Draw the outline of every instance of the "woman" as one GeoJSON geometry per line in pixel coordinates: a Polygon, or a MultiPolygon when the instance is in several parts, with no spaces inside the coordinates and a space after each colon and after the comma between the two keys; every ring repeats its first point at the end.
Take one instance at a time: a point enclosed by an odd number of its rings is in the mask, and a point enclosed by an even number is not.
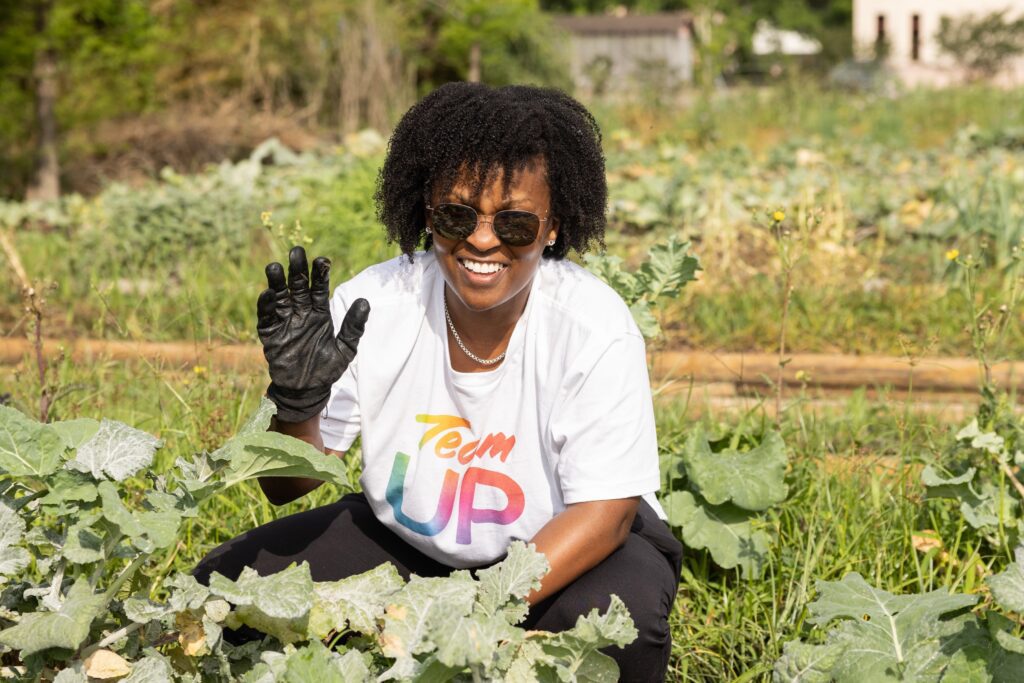
{"type": "MultiPolygon", "coordinates": [[[[274,428],[340,456],[361,434],[364,492],[254,529],[214,550],[195,572],[204,582],[214,570],[233,578],[248,564],[264,575],[308,559],[315,580],[336,580],[392,561],[403,575],[444,576],[456,568],[477,568],[500,561],[512,539],[525,539],[546,555],[551,569],[528,599],[527,628],[561,631],[595,607],[605,609],[613,592],[625,601],[640,636],[628,648],[609,648],[627,682],[663,680],[671,645],[667,618],[676,594],[682,547],[669,532],[654,494],[660,485],[654,420],[643,339],[623,301],[608,286],[564,257],[603,240],[606,188],[599,127],[577,101],[556,90],[521,86],[498,88],[458,82],[441,87],[407,111],[392,136],[375,197],[381,222],[405,255],[367,269],[329,294],[327,259],[314,259],[311,276],[301,247],[291,250],[287,280],[280,263],[267,266],[268,286],[258,301],[259,332],[272,379],[267,395],[279,406],[274,428]]],[[[308,479],[266,477],[260,486],[275,505],[294,500],[322,483],[308,479]]]]}

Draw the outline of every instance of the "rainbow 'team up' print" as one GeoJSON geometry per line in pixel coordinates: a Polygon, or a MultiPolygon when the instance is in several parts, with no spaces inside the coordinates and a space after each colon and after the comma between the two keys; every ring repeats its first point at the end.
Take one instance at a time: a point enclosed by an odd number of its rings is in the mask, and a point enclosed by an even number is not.
{"type": "Polygon", "coordinates": [[[431,442],[433,454],[439,458],[453,460],[452,465],[446,470],[433,517],[426,521],[414,520],[403,512],[405,482],[410,456],[401,452],[396,453],[386,492],[386,499],[392,507],[397,521],[414,532],[427,536],[435,536],[448,526],[455,506],[455,500],[458,495],[458,510],[456,542],[463,545],[471,544],[472,524],[479,523],[511,524],[519,518],[525,508],[525,498],[522,489],[515,480],[503,473],[474,465],[467,468],[461,473],[455,467],[468,464],[475,459],[505,462],[515,445],[515,435],[507,437],[501,432],[489,434],[480,440],[472,435],[470,422],[458,416],[421,414],[416,416],[416,421],[430,425],[419,442],[420,456],[429,454],[431,442]],[[501,490],[507,498],[507,505],[501,510],[474,507],[474,495],[478,486],[490,486],[501,490]]]}

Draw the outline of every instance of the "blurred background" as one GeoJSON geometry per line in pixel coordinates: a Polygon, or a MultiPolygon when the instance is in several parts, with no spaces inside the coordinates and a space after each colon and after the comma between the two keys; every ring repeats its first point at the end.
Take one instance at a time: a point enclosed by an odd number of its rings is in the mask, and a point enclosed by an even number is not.
{"type": "Polygon", "coordinates": [[[891,93],[896,84],[946,86],[970,82],[1019,83],[1022,76],[1020,2],[1000,0],[926,2],[857,0],[638,0],[627,4],[594,0],[449,0],[313,0],[299,4],[277,0],[2,0],[0,8],[0,197],[53,199],[59,191],[95,194],[105,181],[153,178],[165,167],[180,172],[199,170],[207,163],[246,156],[263,140],[274,135],[295,152],[315,149],[366,127],[384,133],[411,103],[445,81],[456,80],[554,85],[589,101],[613,105],[633,102],[669,120],[695,120],[688,137],[701,144],[711,141],[716,122],[692,117],[712,93],[793,84],[891,93]]]}
{"type": "Polygon", "coordinates": [[[264,264],[298,241],[335,259],[335,280],[398,252],[381,237],[371,198],[390,128],[416,99],[449,80],[551,85],[573,93],[594,112],[603,130],[610,189],[608,255],[636,268],[651,247],[673,238],[689,243],[704,269],[678,298],[658,303],[654,347],[731,352],[793,352],[974,355],[978,345],[954,311],[970,309],[965,286],[997,303],[988,313],[1004,354],[1024,352],[1017,298],[1024,219],[1024,1],[980,0],[638,0],[627,4],[593,0],[313,0],[299,4],[278,0],[0,0],[0,240],[10,266],[0,296],[0,336],[22,338],[38,316],[47,337],[240,343],[255,342],[250,315],[264,264]],[[21,291],[29,285],[52,303],[44,313],[33,314],[21,291]],[[788,256],[780,236],[801,247],[788,256]],[[957,265],[970,253],[972,269],[957,265]]]}
{"type": "MultiPolygon", "coordinates": [[[[168,472],[175,458],[213,449],[239,428],[268,382],[256,335],[254,305],[265,281],[262,268],[296,243],[332,258],[334,284],[400,252],[383,238],[371,200],[390,129],[411,104],[452,80],[552,85],[576,95],[594,114],[602,128],[609,189],[607,250],[583,262],[618,287],[647,335],[664,478],[662,499],[687,547],[682,586],[671,619],[674,647],[669,680],[767,680],[787,641],[823,634],[805,622],[814,580],[859,571],[875,585],[897,593],[941,587],[985,592],[983,579],[1006,565],[1024,528],[1024,487],[1006,483],[1024,464],[1020,393],[1024,344],[1024,0],[397,0],[0,0],[0,400],[44,421],[82,417],[117,418],[165,440],[154,471],[168,472]],[[781,444],[784,438],[790,497],[765,512],[732,511],[697,539],[675,502],[697,491],[679,467],[692,436],[706,433],[716,455],[781,444]],[[961,479],[968,520],[950,500],[933,500],[920,474],[927,465],[961,479]],[[965,439],[980,430],[1007,450],[964,461],[965,439]],[[674,282],[651,286],[652,271],[674,282]]],[[[273,507],[254,487],[241,487],[194,519],[161,566],[185,570],[217,543],[259,523],[332,500],[329,486],[289,506],[273,507]]],[[[359,445],[347,456],[354,482],[358,478],[359,445]]],[[[738,479],[760,481],[764,472],[752,470],[738,479]]]]}

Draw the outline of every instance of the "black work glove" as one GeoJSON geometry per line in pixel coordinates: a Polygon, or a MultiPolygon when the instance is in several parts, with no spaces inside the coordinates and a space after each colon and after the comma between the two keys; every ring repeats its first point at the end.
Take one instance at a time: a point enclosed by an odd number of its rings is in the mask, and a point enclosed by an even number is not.
{"type": "Polygon", "coordinates": [[[268,288],[261,293],[257,302],[258,332],[269,367],[271,382],[266,395],[278,408],[277,419],[286,422],[302,422],[320,413],[329,399],[331,387],[342,375],[354,358],[370,309],[368,302],[361,298],[353,302],[346,314],[336,337],[329,307],[329,259],[320,256],[313,261],[311,283],[305,251],[300,245],[290,250],[287,284],[281,264],[274,262],[266,267],[268,288]]]}

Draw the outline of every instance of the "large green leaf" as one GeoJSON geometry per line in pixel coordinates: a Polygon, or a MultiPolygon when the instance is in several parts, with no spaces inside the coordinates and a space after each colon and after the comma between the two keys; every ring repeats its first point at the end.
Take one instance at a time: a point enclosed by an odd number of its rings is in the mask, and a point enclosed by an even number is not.
{"type": "Polygon", "coordinates": [[[488,616],[500,614],[511,624],[519,623],[526,616],[527,608],[524,599],[532,590],[540,588],[542,578],[549,570],[549,564],[545,556],[537,551],[532,543],[528,547],[524,542],[517,540],[510,543],[506,558],[503,561],[476,573],[479,583],[476,610],[488,616]]]}
{"type": "Polygon", "coordinates": [[[768,432],[757,447],[745,452],[727,449],[717,453],[713,453],[701,427],[697,427],[688,438],[683,451],[682,462],[689,481],[710,504],[717,505],[729,502],[747,510],[762,511],[785,500],[789,493],[784,478],[788,460],[783,439],[777,432],[768,432]]]}
{"type": "Polygon", "coordinates": [[[646,291],[647,296],[652,300],[661,296],[670,297],[677,297],[686,283],[695,280],[696,271],[701,270],[697,258],[689,254],[690,242],[680,242],[674,234],[666,243],[659,243],[650,249],[648,258],[641,266],[638,272],[638,277],[646,291]]]}
{"type": "Polygon", "coordinates": [[[53,473],[60,467],[65,446],[59,434],[49,425],[42,424],[9,407],[0,405],[0,470],[15,476],[43,476],[53,473]]]}
{"type": "Polygon", "coordinates": [[[38,500],[41,505],[50,505],[57,506],[71,502],[91,503],[97,499],[98,493],[96,482],[87,475],[77,471],[65,469],[57,472],[47,480],[48,493],[38,500]]]}
{"type": "MultiPolygon", "coordinates": [[[[105,519],[116,526],[122,534],[133,540],[142,538],[145,534],[145,529],[122,502],[117,488],[110,481],[101,481],[97,487],[102,503],[102,514],[105,519]]],[[[151,552],[153,548],[139,548],[145,552],[151,552]]]]}
{"type": "Polygon", "coordinates": [[[637,279],[633,275],[622,268],[622,258],[618,256],[602,254],[585,254],[584,261],[586,268],[614,289],[629,306],[635,303],[640,295],[637,279]]]}
{"type": "Polygon", "coordinates": [[[23,570],[31,562],[31,557],[27,550],[19,545],[24,537],[26,529],[25,521],[14,511],[0,502],[0,577],[14,575],[23,570]]]}
{"type": "Polygon", "coordinates": [[[688,491],[673,491],[661,501],[670,524],[681,529],[683,542],[689,547],[697,549],[707,549],[716,563],[725,568],[740,567],[743,578],[755,578],[761,574],[771,538],[763,531],[754,528],[752,520],[756,519],[755,514],[730,504],[712,506],[688,491]]]}
{"type": "Polygon", "coordinates": [[[490,616],[477,612],[464,616],[451,612],[439,611],[431,626],[430,640],[437,645],[436,658],[445,666],[458,668],[470,666],[481,667],[487,672],[492,671],[496,662],[499,644],[504,641],[512,641],[522,637],[523,632],[513,627],[501,616],[490,616]]]}
{"type": "Polygon", "coordinates": [[[165,588],[171,591],[167,601],[173,611],[178,612],[189,610],[196,610],[203,606],[211,594],[208,587],[198,582],[191,574],[177,573],[165,582],[165,588]]]}
{"type": "Polygon", "coordinates": [[[93,620],[106,602],[104,595],[94,595],[87,580],[79,578],[72,586],[59,611],[55,612],[36,612],[23,615],[19,623],[0,632],[0,643],[19,651],[22,658],[48,648],[56,647],[72,650],[77,649],[88,635],[93,620]]]}
{"type": "Polygon", "coordinates": [[[102,503],[103,516],[129,538],[135,547],[145,553],[151,553],[159,549],[173,545],[176,541],[183,514],[165,499],[177,500],[171,496],[152,490],[147,497],[147,502],[156,502],[161,509],[131,511],[122,502],[118,491],[114,484],[108,481],[101,481],[97,487],[102,503]]]}
{"type": "Polygon", "coordinates": [[[966,654],[968,649],[986,646],[987,634],[980,633],[969,614],[966,619],[951,619],[946,616],[974,605],[979,597],[972,595],[951,594],[942,588],[925,594],[896,595],[871,587],[858,573],[849,573],[839,582],[817,581],[819,597],[808,606],[811,623],[825,625],[837,619],[844,621],[830,633],[828,647],[842,649],[842,654],[829,672],[838,681],[938,680],[956,660],[957,671],[967,670],[966,654]],[[958,661],[954,656],[959,649],[965,652],[958,661]],[[958,639],[960,647],[952,648],[948,644],[958,639]]]}
{"type": "Polygon", "coordinates": [[[222,597],[237,607],[228,617],[226,624],[234,629],[243,624],[273,636],[285,644],[308,640],[309,613],[313,603],[313,586],[308,563],[304,562],[271,575],[260,577],[252,567],[245,567],[236,582],[232,581],[216,572],[210,578],[209,592],[222,597]]]}
{"type": "Polygon", "coordinates": [[[182,488],[196,499],[200,500],[204,499],[220,490],[223,486],[211,461],[210,457],[205,454],[196,454],[189,460],[180,457],[176,459],[175,464],[179,471],[179,482],[182,488]]]}
{"type": "Polygon", "coordinates": [[[351,488],[348,481],[346,468],[340,458],[323,453],[304,441],[276,432],[253,432],[230,440],[218,451],[220,459],[226,459],[228,464],[223,476],[224,486],[228,487],[243,481],[264,476],[309,477],[333,483],[345,489],[351,488]]]}
{"type": "Polygon", "coordinates": [[[773,683],[831,683],[833,679],[830,672],[842,654],[842,647],[834,643],[815,645],[797,641],[791,641],[784,644],[783,654],[775,664],[773,670],[773,683]]]}
{"type": "Polygon", "coordinates": [[[543,663],[553,668],[560,679],[564,681],[572,680],[614,683],[619,680],[619,669],[614,660],[598,650],[611,646],[623,647],[634,641],[638,634],[627,609],[619,597],[613,594],[607,611],[603,615],[594,607],[587,616],[581,615],[572,629],[554,634],[542,643],[546,656],[543,663]]]}
{"type": "Polygon", "coordinates": [[[237,432],[236,436],[265,432],[270,428],[272,418],[277,412],[277,406],[269,399],[265,396],[262,396],[258,407],[237,432]]]}
{"type": "Polygon", "coordinates": [[[120,422],[104,419],[96,432],[90,439],[79,446],[73,459],[69,464],[81,471],[90,473],[96,479],[109,478],[120,482],[150,464],[156,451],[162,443],[155,437],[120,422]]]}
{"type": "Polygon", "coordinates": [[[370,672],[364,660],[354,651],[346,652],[344,656],[331,651],[318,641],[314,640],[307,645],[289,654],[286,662],[284,674],[277,679],[289,683],[308,683],[312,681],[319,683],[351,683],[368,680],[370,672]]]}
{"type": "Polygon", "coordinates": [[[121,683],[167,683],[173,680],[173,670],[168,660],[157,652],[148,652],[145,657],[132,663],[132,670],[128,677],[123,679],[121,683]]]}
{"type": "Polygon", "coordinates": [[[349,628],[367,635],[374,635],[377,631],[377,621],[383,617],[385,607],[393,594],[402,588],[404,582],[393,564],[386,563],[364,573],[331,582],[317,582],[314,586],[314,602],[310,612],[309,628],[310,634],[319,638],[325,638],[332,632],[349,628]]]}
{"type": "Polygon", "coordinates": [[[404,679],[414,677],[422,667],[414,656],[434,650],[436,644],[431,638],[432,625],[440,618],[448,619],[468,615],[473,607],[477,591],[477,585],[468,572],[459,570],[444,578],[414,576],[404,588],[394,595],[385,612],[383,630],[380,640],[383,654],[396,660],[393,666],[383,674],[380,680],[404,679]]]}
{"type": "Polygon", "coordinates": [[[69,562],[77,564],[87,564],[104,559],[103,536],[93,526],[102,516],[100,510],[91,510],[81,514],[75,522],[69,526],[65,542],[61,550],[62,554],[69,562]]]}
{"type": "Polygon", "coordinates": [[[237,580],[233,581],[216,572],[211,576],[209,584],[210,593],[217,595],[237,606],[252,605],[269,616],[277,618],[293,618],[300,617],[308,613],[313,603],[313,584],[308,563],[304,562],[267,576],[260,576],[252,567],[245,567],[237,580]]]}
{"type": "Polygon", "coordinates": [[[1001,490],[991,482],[983,481],[976,485],[974,480],[976,471],[973,467],[958,476],[945,477],[934,467],[929,465],[924,468],[921,475],[922,484],[926,487],[926,499],[943,498],[951,498],[959,501],[960,512],[971,526],[976,529],[984,529],[998,526],[1001,518],[1005,523],[1015,518],[1019,503],[1005,488],[1001,490]]]}
{"type": "Polygon", "coordinates": [[[993,596],[999,606],[1007,610],[1019,613],[1024,613],[1024,546],[1018,546],[1015,551],[1015,562],[1011,563],[1003,572],[989,577],[987,581],[993,596]]]}
{"type": "Polygon", "coordinates": [[[993,432],[981,432],[976,417],[970,423],[959,431],[956,435],[956,440],[966,440],[970,442],[971,447],[985,450],[992,454],[999,454],[1003,449],[1006,441],[1000,436],[993,432]]]}
{"type": "Polygon", "coordinates": [[[629,308],[635,323],[643,336],[647,339],[654,339],[660,336],[662,332],[661,327],[651,308],[651,304],[645,299],[640,299],[632,304],[629,308]]]}
{"type": "Polygon", "coordinates": [[[94,436],[100,427],[100,422],[90,418],[82,418],[52,423],[51,426],[59,435],[68,449],[76,449],[82,444],[86,442],[94,436]]]}

